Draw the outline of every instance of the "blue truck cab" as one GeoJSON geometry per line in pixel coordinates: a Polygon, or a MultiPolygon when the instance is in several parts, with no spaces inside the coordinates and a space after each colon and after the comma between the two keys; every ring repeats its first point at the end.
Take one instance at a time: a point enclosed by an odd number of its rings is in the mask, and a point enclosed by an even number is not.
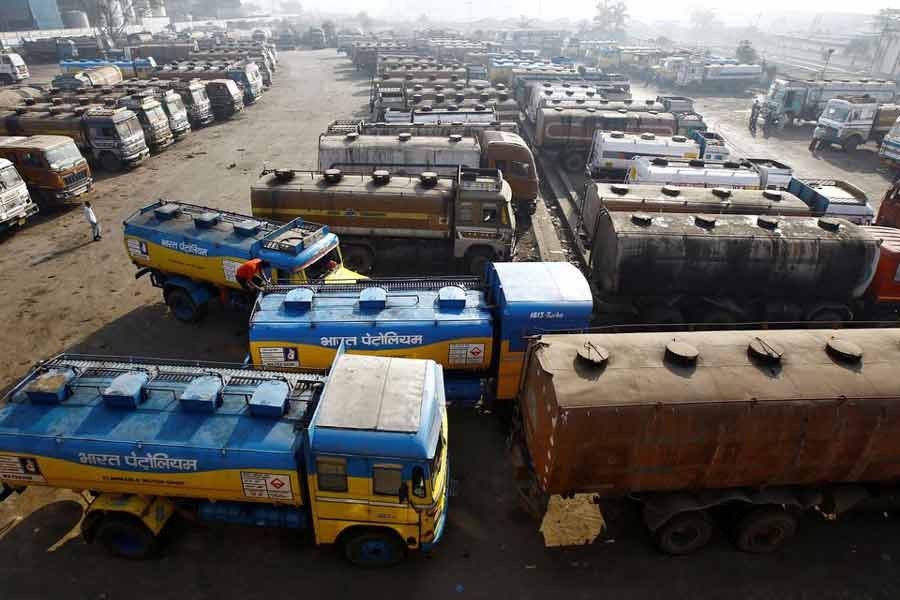
{"type": "Polygon", "coordinates": [[[339,354],[329,371],[275,372],[234,365],[62,355],[37,365],[0,403],[0,501],[31,486],[92,491],[81,529],[86,541],[100,543],[116,556],[133,559],[151,557],[161,550],[160,536],[177,512],[203,521],[313,531],[315,544],[337,544],[352,563],[365,567],[385,566],[401,561],[409,550],[431,550],[440,540],[446,524],[449,466],[446,410],[441,367],[432,361],[339,354]]]}
{"type": "Polygon", "coordinates": [[[803,200],[816,213],[831,217],[843,218],[860,225],[871,225],[875,219],[875,213],[864,191],[845,181],[826,179],[805,179],[791,178],[786,190],[803,200]]]}
{"type": "Polygon", "coordinates": [[[697,142],[700,148],[699,158],[702,160],[724,161],[729,159],[730,155],[730,151],[727,146],[724,138],[719,134],[714,132],[703,130],[693,130],[690,134],[691,139],[697,142]]]}
{"type": "Polygon", "coordinates": [[[374,279],[334,285],[318,284],[270,287],[258,296],[249,324],[250,357],[254,365],[264,368],[325,368],[342,345],[351,353],[433,360],[444,367],[447,399],[464,406],[516,398],[528,337],[554,331],[578,330],[588,327],[593,305],[591,290],[583,274],[570,263],[489,263],[485,277],[437,277],[374,279]]]}
{"type": "Polygon", "coordinates": [[[135,212],[124,221],[124,242],[129,258],[138,268],[137,277],[149,274],[153,285],[163,290],[164,299],[176,318],[188,322],[199,321],[205,314],[210,302],[218,298],[228,305],[238,308],[250,307],[255,289],[247,286],[252,282],[239,278],[239,269],[249,261],[257,261],[259,279],[279,283],[302,283],[310,279],[341,280],[355,279],[360,276],[343,268],[338,238],[325,226],[296,219],[282,226],[248,216],[185,203],[161,200],[135,212]]]}

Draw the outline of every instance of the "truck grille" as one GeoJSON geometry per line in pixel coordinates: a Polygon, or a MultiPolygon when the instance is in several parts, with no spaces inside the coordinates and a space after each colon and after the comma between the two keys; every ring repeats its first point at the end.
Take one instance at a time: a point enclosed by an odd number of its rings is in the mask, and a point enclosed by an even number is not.
{"type": "Polygon", "coordinates": [[[64,177],[64,183],[68,186],[76,184],[83,180],[87,177],[87,171],[78,171],[80,172],[73,173],[64,177]]]}

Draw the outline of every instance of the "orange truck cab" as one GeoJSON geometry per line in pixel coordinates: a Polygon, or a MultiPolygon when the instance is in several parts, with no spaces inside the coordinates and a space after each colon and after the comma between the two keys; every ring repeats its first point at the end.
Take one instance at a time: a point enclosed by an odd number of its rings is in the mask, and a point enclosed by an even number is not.
{"type": "Polygon", "coordinates": [[[885,227],[900,228],[900,178],[884,193],[876,218],[875,225],[885,227]]]}
{"type": "Polygon", "coordinates": [[[895,315],[897,306],[900,306],[900,229],[890,227],[870,226],[865,228],[871,236],[880,241],[879,257],[876,269],[866,294],[866,299],[871,305],[869,310],[870,314],[890,313],[895,315]]]}
{"type": "Polygon", "coordinates": [[[56,135],[39,135],[30,137],[16,136],[0,136],[0,158],[5,158],[14,164],[36,202],[42,209],[70,201],[89,192],[94,185],[90,167],[71,137],[56,135]]]}
{"type": "Polygon", "coordinates": [[[539,181],[534,158],[531,150],[520,136],[514,133],[498,130],[484,130],[481,135],[483,146],[483,167],[500,169],[505,180],[509,185],[516,203],[521,207],[525,208],[529,213],[533,213],[539,189],[539,181]]]}

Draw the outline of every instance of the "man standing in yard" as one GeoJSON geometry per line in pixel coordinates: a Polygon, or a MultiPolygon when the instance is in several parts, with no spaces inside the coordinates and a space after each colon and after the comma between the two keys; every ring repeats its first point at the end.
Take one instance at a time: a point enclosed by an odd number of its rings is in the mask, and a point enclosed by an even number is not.
{"type": "Polygon", "coordinates": [[[84,201],[84,215],[86,220],[90,224],[94,241],[99,241],[102,237],[102,231],[101,227],[89,201],[84,201]]]}

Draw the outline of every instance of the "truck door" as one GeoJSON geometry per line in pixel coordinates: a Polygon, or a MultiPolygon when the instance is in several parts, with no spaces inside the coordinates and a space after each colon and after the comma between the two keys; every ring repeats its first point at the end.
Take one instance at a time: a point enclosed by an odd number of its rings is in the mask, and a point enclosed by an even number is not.
{"type": "Polygon", "coordinates": [[[419,518],[413,504],[413,497],[407,475],[408,468],[404,469],[404,465],[393,461],[386,461],[374,460],[369,462],[371,467],[371,495],[369,503],[369,521],[376,523],[388,523],[419,527],[419,518]]]}
{"type": "Polygon", "coordinates": [[[881,202],[875,224],[881,226],[896,228],[900,227],[900,180],[897,180],[886,192],[881,202]]]}

